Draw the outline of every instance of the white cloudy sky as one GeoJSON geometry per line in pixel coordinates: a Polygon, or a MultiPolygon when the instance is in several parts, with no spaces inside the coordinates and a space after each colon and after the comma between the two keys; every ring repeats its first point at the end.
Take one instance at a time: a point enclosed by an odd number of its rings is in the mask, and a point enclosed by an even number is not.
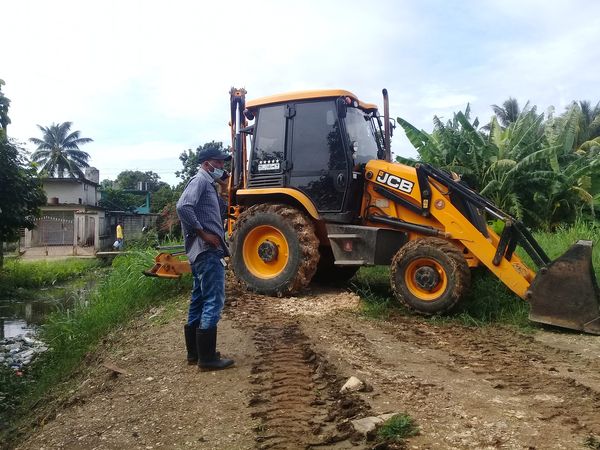
{"type": "MultiPolygon", "coordinates": [[[[420,0],[360,1],[352,0],[223,2],[132,0],[2,0],[0,4],[0,78],[6,82],[3,91],[11,100],[9,136],[22,141],[41,136],[36,126],[67,121],[95,142],[84,146],[103,179],[114,179],[121,170],[152,170],[172,185],[178,182],[173,173],[182,167],[177,156],[186,149],[213,140],[228,142],[228,91],[231,86],[247,88],[248,99],[297,89],[340,88],[352,91],[364,101],[381,105],[381,88],[389,89],[391,117],[401,117],[430,132],[433,115],[447,118],[470,103],[475,115],[485,122],[491,115],[491,106],[513,96],[523,104],[528,100],[543,110],[552,105],[560,112],[572,100],[600,101],[600,0],[579,0],[420,0]]],[[[395,154],[416,155],[400,132],[392,139],[395,154]]]]}

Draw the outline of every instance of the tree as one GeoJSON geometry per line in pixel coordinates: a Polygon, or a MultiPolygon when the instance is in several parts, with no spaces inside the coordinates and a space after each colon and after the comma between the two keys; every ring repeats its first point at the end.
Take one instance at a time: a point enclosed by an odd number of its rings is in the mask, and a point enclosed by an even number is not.
{"type": "Polygon", "coordinates": [[[119,173],[115,181],[106,179],[101,182],[102,196],[100,205],[115,210],[132,211],[145,201],[145,193],[135,192],[130,191],[137,191],[139,182],[146,183],[142,190],[146,190],[151,193],[150,200],[150,211],[153,213],[159,213],[167,203],[177,200],[178,195],[170,185],[160,180],[160,176],[154,172],[150,171],[143,172],[127,170],[119,173]]]}
{"type": "Polygon", "coordinates": [[[103,190],[111,188],[109,189],[111,189],[115,187],[114,185],[115,181],[109,179],[105,179],[100,182],[100,189],[103,190]]]}
{"type": "Polygon", "coordinates": [[[4,81],[0,80],[0,267],[3,267],[3,242],[11,242],[19,239],[19,229],[24,227],[30,229],[34,228],[34,219],[40,215],[39,207],[46,203],[46,197],[41,183],[36,177],[36,169],[28,164],[24,156],[24,151],[8,139],[7,126],[10,122],[8,115],[9,99],[5,97],[1,90],[4,81]]]}
{"type": "Polygon", "coordinates": [[[37,125],[43,134],[43,139],[33,138],[28,139],[38,147],[31,157],[33,161],[42,165],[41,172],[51,177],[55,175],[62,178],[66,170],[70,177],[74,177],[84,178],[84,174],[82,168],[89,166],[88,161],[90,155],[79,149],[79,146],[93,141],[92,139],[80,137],[80,131],[71,132],[72,122],[62,122],[64,123],[54,124],[48,127],[44,127],[37,125]]]}
{"type": "Polygon", "coordinates": [[[115,181],[116,187],[125,190],[137,190],[139,182],[146,183],[146,188],[141,190],[147,190],[152,192],[156,191],[165,185],[168,186],[167,183],[160,181],[160,176],[154,172],[150,171],[143,172],[139,171],[126,170],[119,173],[115,181]]]}
{"type": "MultiPolygon", "coordinates": [[[[492,108],[499,122],[502,127],[508,127],[512,123],[516,121],[519,116],[521,112],[519,105],[517,100],[509,96],[509,99],[503,102],[502,106],[492,105],[492,108]]],[[[527,109],[527,106],[524,108],[527,109]]]]}
{"type": "Polygon", "coordinates": [[[0,130],[3,130],[3,136],[0,136],[0,140],[1,138],[7,139],[6,130],[7,127],[10,123],[10,119],[8,115],[8,111],[10,103],[10,101],[2,92],[2,86],[6,83],[0,78],[0,130]]]}
{"type": "Polygon", "coordinates": [[[162,211],[167,205],[171,204],[175,204],[180,196],[182,191],[180,189],[174,188],[165,183],[164,182],[164,186],[162,186],[156,191],[152,193],[151,198],[151,212],[158,213],[162,211]]]}
{"type": "Polygon", "coordinates": [[[434,130],[431,134],[418,129],[399,117],[397,122],[403,127],[408,138],[419,153],[421,160],[443,169],[458,173],[472,187],[491,200],[501,209],[532,226],[551,229],[562,223],[571,223],[591,212],[592,217],[598,207],[600,182],[600,148],[592,141],[576,150],[577,134],[580,121],[580,106],[575,104],[560,117],[554,118],[551,114],[548,120],[528,105],[502,127],[498,117],[493,117],[486,131],[479,129],[477,119],[471,122],[468,105],[465,111],[454,114],[453,119],[444,124],[434,116],[434,130]]]}
{"type": "Polygon", "coordinates": [[[142,201],[139,196],[134,194],[125,192],[121,189],[107,188],[103,188],[101,198],[99,202],[99,206],[115,211],[134,211],[135,209],[142,201]]]}
{"type": "Polygon", "coordinates": [[[157,221],[157,226],[159,237],[169,236],[170,238],[174,238],[181,237],[181,226],[176,210],[176,202],[171,202],[173,203],[169,203],[161,210],[160,215],[157,221]]]}

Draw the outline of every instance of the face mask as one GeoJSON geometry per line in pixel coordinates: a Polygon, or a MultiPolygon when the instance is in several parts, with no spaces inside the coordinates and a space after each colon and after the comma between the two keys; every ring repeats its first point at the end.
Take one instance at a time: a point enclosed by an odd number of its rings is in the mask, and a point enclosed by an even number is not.
{"type": "Polygon", "coordinates": [[[225,170],[218,168],[214,167],[210,162],[208,164],[214,169],[213,172],[210,172],[210,175],[216,180],[222,179],[226,172],[225,170]]]}

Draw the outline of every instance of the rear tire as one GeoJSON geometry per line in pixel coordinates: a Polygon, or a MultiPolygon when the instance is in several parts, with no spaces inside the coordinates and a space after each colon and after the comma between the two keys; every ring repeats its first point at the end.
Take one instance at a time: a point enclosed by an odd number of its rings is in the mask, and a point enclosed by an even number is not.
{"type": "Polygon", "coordinates": [[[238,278],[251,290],[258,293],[278,296],[294,294],[307,286],[315,273],[319,259],[319,242],[316,236],[313,223],[301,211],[284,204],[263,204],[252,206],[241,214],[235,224],[232,235],[232,268],[238,278]]]}
{"type": "Polygon", "coordinates": [[[392,261],[390,277],[392,288],[397,299],[410,308],[421,314],[428,315],[447,312],[468,292],[470,285],[470,271],[467,263],[460,250],[451,243],[442,239],[434,238],[424,238],[408,242],[396,254],[392,261]]]}

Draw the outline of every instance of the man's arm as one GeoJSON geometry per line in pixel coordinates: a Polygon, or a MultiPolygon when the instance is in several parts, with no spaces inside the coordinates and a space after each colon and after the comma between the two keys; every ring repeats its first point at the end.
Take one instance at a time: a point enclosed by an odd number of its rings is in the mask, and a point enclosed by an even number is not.
{"type": "Polygon", "coordinates": [[[188,230],[194,230],[197,236],[198,236],[210,245],[218,248],[221,244],[219,237],[211,233],[205,231],[198,219],[195,210],[197,204],[208,183],[203,180],[199,177],[194,177],[188,184],[177,203],[176,207],[177,213],[181,221],[188,230]]]}

